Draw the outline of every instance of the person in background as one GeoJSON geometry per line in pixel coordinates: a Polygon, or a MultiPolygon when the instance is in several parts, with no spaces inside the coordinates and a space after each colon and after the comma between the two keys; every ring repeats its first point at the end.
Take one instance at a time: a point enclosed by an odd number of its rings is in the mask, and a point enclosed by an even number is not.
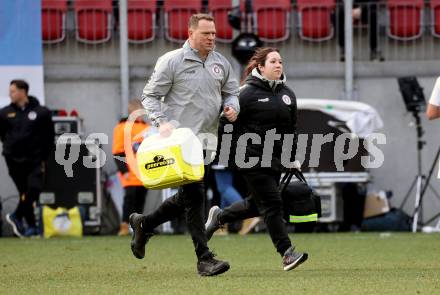
{"type": "MultiPolygon", "coordinates": [[[[235,121],[240,109],[237,97],[239,93],[239,84],[234,76],[231,65],[225,57],[214,51],[215,45],[216,30],[213,17],[206,14],[196,14],[189,17],[188,32],[189,37],[182,48],[166,53],[158,59],[154,71],[144,89],[142,97],[144,106],[150,119],[159,130],[161,137],[168,137],[177,126],[189,128],[197,135],[210,134],[216,138],[220,111],[231,122],[235,121]]],[[[148,215],[132,214],[129,219],[130,225],[133,229],[131,248],[133,255],[140,260],[145,257],[145,246],[153,234],[154,229],[161,224],[185,212],[188,229],[191,235],[197,258],[197,271],[200,276],[213,276],[226,272],[230,267],[228,262],[218,260],[214,258],[214,254],[209,250],[204,225],[204,212],[205,190],[204,183],[200,181],[184,185],[180,187],[177,194],[165,200],[157,210],[148,215]]],[[[208,144],[204,149],[207,155],[215,151],[216,143],[208,144]]],[[[209,166],[205,164],[205,175],[209,166]]]]}
{"type": "MultiPolygon", "coordinates": [[[[124,146],[124,130],[131,130],[130,139],[133,154],[137,153],[137,148],[142,141],[143,137],[142,134],[148,130],[149,125],[144,122],[140,116],[134,122],[128,121],[128,118],[121,119],[114,129],[113,138],[112,152],[118,171],[118,176],[124,189],[124,194],[122,216],[122,220],[118,235],[121,236],[125,236],[129,235],[129,216],[133,213],[142,213],[143,211],[146,198],[147,190],[142,183],[137,177],[135,172],[136,166],[135,157],[128,156],[124,146]]],[[[137,110],[143,109],[141,101],[136,99],[128,101],[128,114],[131,114],[137,110]]]]}
{"type": "Polygon", "coordinates": [[[426,115],[429,120],[433,120],[439,118],[440,118],[440,77],[438,77],[434,86],[427,108],[426,115]]]}
{"type": "MultiPolygon", "coordinates": [[[[216,156],[211,166],[213,171],[217,190],[220,195],[220,209],[229,208],[233,204],[242,201],[243,198],[239,191],[234,187],[234,177],[236,176],[237,172],[233,165],[229,164],[226,166],[219,163],[219,156],[221,152],[222,140],[225,125],[229,123],[225,118],[221,118],[218,133],[218,140],[216,156]]],[[[239,234],[244,235],[248,233],[259,223],[260,219],[259,217],[254,217],[243,220],[241,228],[238,232],[239,234]]],[[[229,229],[227,223],[215,233],[221,235],[228,234],[229,229]]],[[[208,238],[213,234],[207,232],[208,238]]]]}
{"type": "MultiPolygon", "coordinates": [[[[353,0],[352,18],[353,22],[358,22],[368,25],[369,42],[370,52],[370,61],[383,61],[385,60],[378,48],[378,34],[379,36],[377,5],[378,5],[377,0],[353,0]]],[[[345,30],[344,1],[338,1],[336,13],[336,30],[341,53],[340,60],[345,62],[345,30]]]]}
{"type": "Polygon", "coordinates": [[[19,201],[15,211],[6,215],[6,220],[12,227],[14,234],[19,237],[27,237],[39,234],[34,213],[34,202],[36,202],[44,186],[45,164],[55,145],[54,139],[55,135],[51,112],[48,108],[40,105],[39,101],[35,97],[28,95],[29,87],[28,83],[23,80],[14,80],[10,81],[9,94],[12,103],[0,110],[0,139],[3,143],[3,154],[5,158],[9,173],[19,192],[19,201]],[[26,221],[27,226],[22,222],[26,221]]]}
{"type": "MultiPolygon", "coordinates": [[[[257,49],[245,70],[246,80],[240,91],[239,99],[241,111],[233,125],[232,142],[236,142],[237,146],[232,148],[232,152],[237,151],[234,163],[245,180],[250,193],[250,197],[241,202],[232,205],[222,210],[217,205],[210,209],[205,228],[209,239],[214,231],[230,221],[234,221],[239,217],[243,219],[257,216],[261,213],[275,248],[282,258],[282,264],[285,271],[292,270],[307,260],[309,254],[295,251],[295,247],[288,236],[287,229],[283,216],[283,207],[279,184],[282,171],[286,170],[281,160],[283,142],[287,136],[293,136],[290,159],[296,153],[296,120],[297,114],[296,97],[292,90],[286,85],[286,78],[283,72],[283,65],[279,50],[275,48],[266,47],[257,49]],[[265,146],[266,139],[272,142],[267,135],[272,131],[281,137],[273,141],[273,145],[269,160],[263,164],[265,146]],[[241,167],[241,163],[237,162],[238,150],[243,150],[248,158],[258,159],[253,166],[241,167]],[[240,142],[240,136],[254,134],[259,136],[260,142],[240,142]]],[[[227,164],[231,163],[231,154],[227,164]]]]}

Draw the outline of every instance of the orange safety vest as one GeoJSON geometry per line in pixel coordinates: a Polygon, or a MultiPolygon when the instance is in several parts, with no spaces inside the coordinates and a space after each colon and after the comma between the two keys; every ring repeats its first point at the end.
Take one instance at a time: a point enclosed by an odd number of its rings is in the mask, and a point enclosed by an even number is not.
{"type": "Polygon", "coordinates": [[[133,150],[133,145],[142,143],[143,138],[142,133],[148,130],[150,126],[144,122],[140,121],[130,122],[123,118],[116,126],[114,129],[113,143],[112,148],[112,154],[119,156],[125,156],[125,159],[128,170],[128,173],[124,176],[120,171],[118,174],[120,180],[123,187],[132,186],[143,186],[143,184],[136,175],[137,167],[135,154],[133,150]],[[127,125],[127,133],[130,127],[131,129],[131,134],[125,140],[129,140],[127,143],[127,148],[131,148],[131,150],[125,150],[124,140],[124,133],[127,125]]]}

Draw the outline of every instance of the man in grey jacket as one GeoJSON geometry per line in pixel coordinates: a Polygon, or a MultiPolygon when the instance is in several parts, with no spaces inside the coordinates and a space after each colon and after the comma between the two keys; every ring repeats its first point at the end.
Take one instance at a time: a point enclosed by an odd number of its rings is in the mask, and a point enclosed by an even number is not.
{"type": "MultiPolygon", "coordinates": [[[[231,122],[235,121],[239,112],[238,96],[239,92],[239,85],[233,74],[231,65],[222,55],[214,51],[216,30],[213,18],[205,14],[197,14],[190,17],[188,32],[190,36],[182,48],[168,52],[158,59],[153,73],[143,91],[142,100],[150,120],[157,126],[162,136],[169,136],[174,128],[179,127],[191,128],[196,135],[206,134],[217,135],[219,114],[222,109],[224,116],[231,122]]],[[[159,225],[185,212],[187,225],[192,238],[198,260],[197,265],[197,272],[203,276],[211,276],[223,273],[229,269],[229,263],[215,259],[213,253],[208,249],[203,216],[205,191],[203,181],[180,186],[178,193],[165,201],[156,211],[149,215],[134,214],[130,215],[130,224],[134,231],[131,246],[133,254],[136,258],[142,259],[145,254],[145,245],[153,234],[153,230],[159,225]]],[[[204,149],[213,151],[216,147],[216,142],[211,142],[204,149]]]]}

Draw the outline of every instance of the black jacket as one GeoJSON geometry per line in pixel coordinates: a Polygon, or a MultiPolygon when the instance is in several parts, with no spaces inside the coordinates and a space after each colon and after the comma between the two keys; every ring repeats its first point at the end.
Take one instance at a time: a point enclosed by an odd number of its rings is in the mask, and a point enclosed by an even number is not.
{"type": "MultiPolygon", "coordinates": [[[[274,141],[273,150],[271,156],[271,160],[268,167],[276,171],[280,171],[284,170],[281,160],[282,148],[285,134],[289,134],[294,135],[289,162],[293,162],[296,149],[297,136],[296,131],[297,106],[295,93],[283,83],[271,88],[268,82],[250,74],[246,80],[245,85],[241,90],[239,95],[240,111],[238,118],[233,125],[231,153],[227,165],[242,169],[257,169],[262,167],[261,163],[266,132],[273,129],[276,133],[280,135],[280,139],[274,141]],[[259,157],[258,164],[250,168],[236,167],[237,163],[235,160],[235,152],[241,150],[241,154],[245,150],[246,154],[245,163],[251,157],[259,157]],[[261,139],[261,143],[253,143],[249,140],[245,143],[239,144],[238,140],[243,134],[256,133],[261,139]]],[[[221,140],[222,133],[219,133],[219,143],[221,140]]],[[[225,164],[221,160],[219,164],[225,164]]]]}
{"type": "Polygon", "coordinates": [[[35,97],[29,96],[29,103],[22,109],[16,105],[11,103],[10,105],[0,109],[0,139],[3,143],[3,155],[12,160],[22,162],[34,162],[46,160],[50,153],[54,147],[54,127],[50,110],[45,107],[40,105],[38,101],[35,97]]]}

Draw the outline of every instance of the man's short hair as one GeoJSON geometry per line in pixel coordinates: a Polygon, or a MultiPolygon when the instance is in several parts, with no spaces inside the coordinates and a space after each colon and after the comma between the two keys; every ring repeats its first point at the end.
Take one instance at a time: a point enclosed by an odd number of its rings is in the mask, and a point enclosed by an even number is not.
{"type": "Polygon", "coordinates": [[[23,80],[15,79],[10,82],[10,85],[15,85],[18,89],[25,90],[26,95],[27,95],[29,90],[29,86],[27,82],[23,80]]]}
{"type": "Polygon", "coordinates": [[[199,14],[194,14],[190,17],[188,25],[188,28],[195,29],[197,29],[198,25],[200,20],[204,20],[211,21],[215,23],[214,19],[211,15],[202,13],[197,13],[199,14]]]}

